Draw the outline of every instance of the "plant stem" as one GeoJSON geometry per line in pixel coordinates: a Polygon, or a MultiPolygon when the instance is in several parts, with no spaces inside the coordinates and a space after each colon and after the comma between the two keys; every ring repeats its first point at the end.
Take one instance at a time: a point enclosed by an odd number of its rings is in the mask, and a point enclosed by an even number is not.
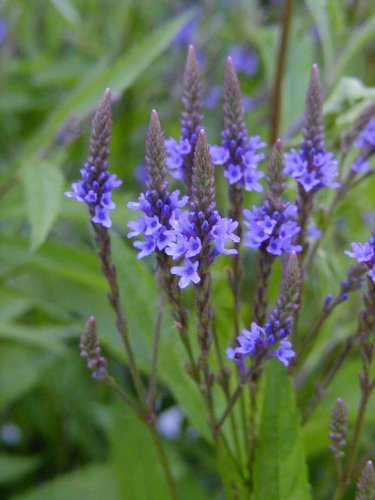
{"type": "Polygon", "coordinates": [[[223,412],[221,416],[216,422],[214,430],[214,433],[217,434],[219,433],[221,428],[227,417],[230,413],[234,405],[241,394],[246,383],[254,373],[258,370],[260,365],[263,358],[258,358],[254,363],[241,377],[236,388],[232,394],[229,399],[226,407],[223,412]]]}
{"type": "Polygon", "coordinates": [[[266,251],[261,251],[259,254],[257,279],[256,282],[257,283],[256,294],[254,309],[254,319],[260,326],[264,326],[265,322],[267,309],[268,299],[268,285],[270,274],[271,274],[274,257],[266,251]]]}
{"type": "Polygon", "coordinates": [[[198,363],[203,375],[203,380],[200,386],[201,392],[206,404],[208,411],[210,428],[214,430],[215,424],[215,415],[212,391],[213,377],[209,365],[208,360],[212,339],[212,312],[210,303],[211,291],[211,280],[210,273],[206,270],[202,269],[201,274],[201,279],[196,288],[196,305],[198,324],[198,339],[201,350],[198,363]]]}
{"type": "Polygon", "coordinates": [[[95,239],[103,273],[107,280],[110,290],[108,297],[109,302],[116,315],[116,325],[124,344],[133,381],[140,401],[143,405],[147,406],[147,396],[145,387],[139,372],[129,338],[128,328],[126,318],[122,310],[120,298],[120,294],[117,279],[117,274],[115,266],[111,262],[111,249],[110,238],[107,230],[101,225],[92,223],[96,235],[95,239]]]}
{"type": "Polygon", "coordinates": [[[106,384],[117,393],[120,397],[125,403],[127,405],[134,411],[141,420],[145,422],[147,420],[147,416],[134,400],[127,395],[117,383],[114,378],[107,374],[105,378],[103,379],[106,384]]]}
{"type": "Polygon", "coordinates": [[[331,368],[325,377],[323,381],[316,384],[316,388],[314,396],[310,400],[307,406],[307,409],[304,415],[302,420],[302,424],[304,425],[315,409],[318,404],[324,397],[327,389],[330,384],[333,380],[339,370],[354,346],[358,336],[358,333],[355,333],[347,338],[344,348],[340,355],[337,357],[336,361],[331,368]]]}
{"type": "Polygon", "coordinates": [[[174,479],[171,470],[169,462],[165,453],[161,438],[155,426],[155,421],[153,420],[149,422],[149,427],[154,444],[160,460],[161,465],[163,469],[168,488],[169,490],[171,500],[178,500],[179,497],[174,479]]]}
{"type": "Polygon", "coordinates": [[[181,291],[177,284],[176,276],[170,273],[170,265],[168,261],[168,257],[164,254],[158,252],[157,257],[158,265],[161,271],[161,277],[163,284],[163,288],[169,302],[179,335],[187,354],[189,362],[189,372],[195,381],[199,384],[200,378],[199,369],[198,369],[194,356],[188,330],[188,326],[187,313],[182,303],[181,291]]]}
{"type": "Polygon", "coordinates": [[[150,372],[148,394],[148,402],[151,412],[154,413],[155,411],[155,397],[156,393],[157,373],[157,365],[161,333],[161,328],[163,312],[163,296],[161,293],[159,299],[158,312],[156,322],[152,354],[151,370],[150,372]]]}
{"type": "MultiPolygon", "coordinates": [[[[221,386],[223,390],[227,403],[230,396],[229,388],[229,384],[228,373],[226,372],[220,347],[216,331],[213,323],[213,332],[214,344],[217,357],[221,376],[221,386]]],[[[231,413],[230,418],[231,429],[236,450],[238,458],[240,458],[242,454],[239,437],[237,426],[235,420],[233,413],[231,413]]]]}
{"type": "Polygon", "coordinates": [[[283,15],[281,33],[278,52],[277,62],[273,92],[271,103],[270,139],[270,144],[274,144],[278,137],[281,111],[282,91],[282,86],[286,60],[287,55],[288,41],[292,17],[293,5],[293,0],[286,0],[283,15]]]}
{"type": "MultiPolygon", "coordinates": [[[[231,281],[231,285],[234,301],[234,323],[235,337],[238,337],[240,333],[240,321],[241,299],[241,285],[243,277],[243,272],[242,257],[240,251],[240,242],[234,244],[234,248],[238,251],[233,257],[233,273],[231,281]]],[[[243,193],[243,188],[235,185],[230,187],[229,192],[229,196],[232,207],[230,212],[230,216],[233,220],[238,221],[237,235],[241,241],[243,229],[241,222],[244,198],[243,193]]]]}
{"type": "Polygon", "coordinates": [[[300,347],[299,351],[296,357],[297,362],[294,366],[294,368],[301,364],[304,359],[305,359],[304,355],[307,349],[315,338],[324,322],[325,322],[336,307],[340,304],[346,300],[339,296],[334,299],[329,306],[324,308],[321,313],[318,319],[309,333],[303,340],[300,347]]]}

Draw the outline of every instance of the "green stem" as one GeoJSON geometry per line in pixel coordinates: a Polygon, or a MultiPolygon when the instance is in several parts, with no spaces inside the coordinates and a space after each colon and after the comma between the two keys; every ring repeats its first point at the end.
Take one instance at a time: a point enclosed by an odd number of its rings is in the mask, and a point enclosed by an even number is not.
{"type": "Polygon", "coordinates": [[[155,329],[153,346],[152,353],[151,370],[149,379],[148,400],[149,407],[151,412],[154,413],[155,411],[155,397],[156,393],[157,373],[157,364],[159,351],[161,332],[161,328],[163,312],[163,296],[164,295],[160,294],[156,324],[155,329]]]}
{"type": "Polygon", "coordinates": [[[293,8],[293,0],[286,0],[283,15],[280,41],[279,46],[273,92],[271,103],[270,141],[270,144],[274,144],[278,137],[281,112],[282,90],[282,86],[286,60],[287,56],[288,41],[291,24],[293,8]]]}
{"type": "Polygon", "coordinates": [[[154,419],[149,424],[149,428],[152,436],[156,451],[157,451],[160,461],[165,477],[169,491],[171,500],[178,500],[179,497],[174,479],[172,473],[169,462],[166,455],[160,436],[155,426],[154,419]]]}
{"type": "Polygon", "coordinates": [[[111,262],[111,246],[109,234],[107,229],[100,225],[92,223],[96,236],[96,243],[103,273],[109,286],[110,292],[108,295],[109,302],[116,316],[116,325],[124,344],[133,381],[141,404],[147,407],[147,395],[145,387],[140,374],[130,342],[128,328],[126,318],[122,310],[116,268],[111,262]]]}

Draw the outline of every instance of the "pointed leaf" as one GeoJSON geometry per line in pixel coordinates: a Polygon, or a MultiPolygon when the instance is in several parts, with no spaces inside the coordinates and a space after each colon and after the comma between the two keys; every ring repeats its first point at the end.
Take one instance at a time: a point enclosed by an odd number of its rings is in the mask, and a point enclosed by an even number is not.
{"type": "Polygon", "coordinates": [[[44,160],[40,160],[32,165],[29,164],[23,171],[22,179],[25,195],[26,210],[31,227],[31,247],[33,251],[40,246],[45,240],[55,221],[60,209],[63,192],[63,187],[64,181],[62,173],[57,165],[44,160]]]}
{"type": "Polygon", "coordinates": [[[303,500],[311,498],[308,476],[299,420],[299,412],[295,404],[294,391],[292,383],[285,367],[277,360],[269,360],[266,364],[264,376],[265,377],[260,427],[255,457],[254,476],[254,496],[256,500],[270,499],[275,500],[303,500]]]}

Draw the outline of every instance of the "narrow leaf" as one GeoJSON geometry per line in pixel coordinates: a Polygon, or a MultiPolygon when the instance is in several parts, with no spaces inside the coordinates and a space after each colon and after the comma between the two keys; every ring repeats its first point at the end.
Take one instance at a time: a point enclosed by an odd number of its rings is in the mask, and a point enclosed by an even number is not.
{"type": "Polygon", "coordinates": [[[293,386],[284,366],[278,360],[269,360],[266,365],[264,374],[265,378],[259,436],[255,456],[254,479],[254,492],[256,500],[270,499],[275,500],[303,500],[312,498],[308,481],[307,470],[299,420],[299,413],[295,403],[293,386]]]}
{"type": "Polygon", "coordinates": [[[111,465],[102,463],[79,468],[76,471],[65,474],[32,489],[28,492],[19,495],[13,500],[39,500],[43,499],[54,500],[72,499],[89,500],[98,500],[109,499],[118,500],[117,490],[111,465]]]}
{"type": "Polygon", "coordinates": [[[86,76],[81,84],[73,90],[51,115],[46,122],[25,147],[22,153],[26,157],[30,152],[34,153],[41,147],[51,142],[60,128],[67,119],[74,117],[75,120],[80,120],[87,116],[95,107],[100,100],[105,88],[110,87],[115,95],[119,95],[132,85],[135,81],[168,46],[176,34],[194,13],[190,11],[165,24],[160,28],[131,46],[122,56],[112,62],[104,61],[100,62],[97,67],[86,76]]]}

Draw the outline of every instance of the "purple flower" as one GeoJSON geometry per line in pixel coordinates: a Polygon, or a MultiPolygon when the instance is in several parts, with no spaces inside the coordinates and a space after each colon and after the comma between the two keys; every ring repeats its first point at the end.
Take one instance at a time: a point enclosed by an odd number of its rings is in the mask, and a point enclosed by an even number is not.
{"type": "Polygon", "coordinates": [[[281,340],[279,346],[276,350],[272,351],[270,355],[275,357],[287,367],[289,366],[289,359],[293,358],[295,357],[295,353],[292,349],[292,345],[290,341],[286,340],[281,340]]]}
{"type": "Polygon", "coordinates": [[[354,144],[360,151],[358,156],[353,163],[352,167],[352,171],[356,173],[366,173],[370,168],[369,158],[375,153],[375,119],[370,119],[367,124],[358,137],[354,144]]]}
{"type": "Polygon", "coordinates": [[[254,358],[261,357],[275,357],[287,367],[291,358],[295,357],[295,353],[292,349],[292,345],[290,341],[284,339],[286,335],[284,331],[274,332],[271,327],[269,322],[264,328],[253,322],[249,330],[243,328],[242,335],[237,337],[237,346],[234,348],[227,348],[226,353],[228,359],[238,362],[242,362],[245,358],[250,357],[254,358]]]}
{"type": "Polygon", "coordinates": [[[225,147],[219,146],[213,145],[215,146],[210,146],[210,151],[212,160],[215,165],[225,165],[229,158],[229,153],[227,149],[225,147]]]}
{"type": "Polygon", "coordinates": [[[368,242],[362,243],[357,243],[355,242],[351,244],[352,248],[352,251],[345,251],[345,254],[351,257],[356,259],[358,263],[365,263],[369,269],[368,274],[375,284],[375,230],[373,230],[372,235],[368,242]]]}
{"type": "Polygon", "coordinates": [[[301,150],[298,152],[293,148],[290,153],[285,153],[286,165],[284,173],[293,177],[301,184],[306,192],[316,191],[324,187],[336,188],[340,185],[333,180],[338,176],[337,166],[337,162],[334,158],[332,153],[328,153],[323,150],[314,152],[309,162],[307,159],[307,154],[301,145],[301,150]]]}
{"type": "Polygon", "coordinates": [[[368,148],[375,148],[375,119],[371,119],[368,123],[355,142],[355,145],[359,148],[363,149],[368,148]]]}
{"type": "Polygon", "coordinates": [[[315,64],[312,69],[306,96],[305,114],[303,124],[303,135],[304,139],[300,144],[299,150],[292,149],[290,153],[285,154],[286,163],[285,170],[285,174],[293,176],[306,193],[310,193],[310,200],[316,192],[324,187],[333,188],[337,188],[339,185],[335,180],[338,175],[337,167],[338,163],[334,158],[333,153],[327,152],[324,141],[324,131],[322,107],[322,94],[318,68],[315,64]]]}
{"type": "Polygon", "coordinates": [[[359,243],[354,243],[356,242],[352,243],[352,250],[354,251],[345,251],[345,254],[351,257],[357,259],[358,263],[367,262],[371,261],[374,257],[374,247],[369,242],[363,243],[365,244],[359,243]]]}
{"type": "Polygon", "coordinates": [[[155,251],[156,247],[156,245],[155,238],[151,237],[144,237],[146,238],[142,241],[135,241],[134,243],[134,247],[139,249],[140,251],[137,255],[137,259],[141,259],[149,255],[155,251]]]}
{"type": "Polygon", "coordinates": [[[314,239],[317,239],[321,237],[322,236],[322,232],[319,230],[315,224],[310,224],[310,225],[307,230],[307,237],[314,239]]]}
{"type": "Polygon", "coordinates": [[[198,262],[191,262],[189,259],[185,259],[183,266],[173,266],[171,269],[171,273],[181,277],[179,283],[180,288],[185,288],[191,283],[196,284],[200,282],[200,277],[197,271],[198,269],[198,262]]]}
{"type": "Polygon", "coordinates": [[[243,46],[237,45],[228,50],[231,57],[235,68],[238,73],[242,73],[246,75],[251,76],[255,74],[257,70],[258,66],[258,59],[254,51],[250,48],[244,45],[243,46]]]}
{"type": "Polygon", "coordinates": [[[211,157],[214,165],[224,165],[224,176],[227,178],[230,185],[237,184],[241,185],[248,191],[255,191],[260,192],[264,189],[258,181],[264,176],[264,173],[257,170],[258,163],[265,158],[265,154],[256,152],[267,145],[261,141],[260,136],[251,136],[248,140],[242,139],[238,141],[229,138],[229,132],[225,131],[223,133],[224,140],[221,147],[216,145],[210,147],[211,157]]]}
{"type": "Polygon", "coordinates": [[[166,140],[165,145],[167,152],[167,166],[172,176],[185,182],[189,191],[191,186],[192,169],[195,149],[199,133],[202,128],[201,124],[203,117],[201,113],[202,103],[202,88],[199,68],[196,53],[193,45],[189,45],[185,69],[182,97],[183,110],[181,118],[181,135],[178,142],[172,138],[166,140]]]}
{"type": "Polygon", "coordinates": [[[163,251],[167,248],[173,248],[176,244],[176,236],[172,229],[172,224],[175,217],[180,208],[186,205],[188,198],[186,195],[179,199],[180,192],[178,190],[171,192],[165,190],[161,199],[154,190],[150,190],[145,193],[141,193],[137,202],[129,202],[127,206],[131,209],[143,211],[145,215],[140,217],[135,221],[128,222],[128,228],[132,230],[126,235],[131,238],[143,235],[145,241],[135,241],[134,246],[140,250],[138,258],[146,257],[155,251],[163,251]]]}
{"type": "Polygon", "coordinates": [[[85,203],[88,206],[92,222],[101,225],[106,228],[111,227],[110,211],[117,207],[111,198],[112,190],[118,188],[122,183],[116,175],[108,173],[108,162],[109,150],[107,146],[110,140],[111,124],[111,93],[108,88],[104,94],[103,100],[97,110],[92,123],[92,132],[90,142],[90,156],[88,160],[80,171],[82,179],[72,184],[72,191],[65,192],[65,196],[69,198],[74,198],[81,203],[85,203]]]}
{"type": "Polygon", "coordinates": [[[239,237],[234,233],[239,223],[230,219],[221,217],[215,209],[207,221],[203,214],[198,214],[194,212],[182,212],[176,211],[173,217],[170,221],[175,237],[169,244],[165,250],[167,255],[172,256],[174,260],[184,257],[185,259],[198,258],[201,252],[203,243],[202,236],[206,247],[211,244],[212,248],[212,258],[218,253],[229,255],[236,253],[236,249],[230,249],[226,248],[227,243],[234,242],[239,242],[239,237]]]}
{"type": "Polygon", "coordinates": [[[296,221],[292,219],[296,213],[297,209],[295,205],[289,204],[284,204],[282,210],[275,210],[267,199],[261,207],[254,206],[252,211],[245,209],[244,213],[246,221],[244,223],[248,229],[245,234],[245,247],[256,248],[260,248],[275,256],[279,256],[285,253],[298,252],[302,250],[302,246],[293,244],[294,236],[301,230],[296,221]]]}
{"type": "Polygon", "coordinates": [[[239,243],[239,237],[234,233],[239,223],[230,219],[221,217],[216,209],[215,199],[214,166],[211,160],[210,151],[204,131],[202,130],[199,135],[195,152],[192,177],[192,197],[190,201],[191,211],[175,210],[169,219],[170,228],[173,235],[164,252],[175,260],[181,260],[185,262],[184,266],[174,266],[172,273],[181,276],[179,284],[182,289],[192,283],[198,283],[197,279],[198,275],[197,268],[206,271],[213,260],[219,253],[228,255],[236,253],[236,249],[227,248],[227,244],[232,242],[239,243]]]}

